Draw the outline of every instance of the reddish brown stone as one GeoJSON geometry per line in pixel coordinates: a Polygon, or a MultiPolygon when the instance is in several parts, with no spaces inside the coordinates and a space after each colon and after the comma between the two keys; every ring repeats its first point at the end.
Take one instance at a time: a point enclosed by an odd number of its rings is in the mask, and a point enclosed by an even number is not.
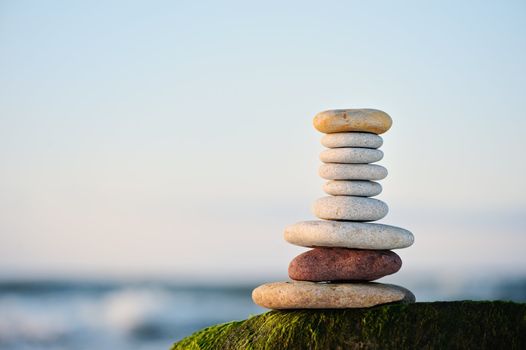
{"type": "Polygon", "coordinates": [[[396,272],[401,268],[402,262],[399,256],[393,252],[388,250],[364,250],[341,248],[316,248],[299,255],[290,262],[288,271],[289,277],[294,280],[319,282],[326,281],[371,281],[396,272]]]}

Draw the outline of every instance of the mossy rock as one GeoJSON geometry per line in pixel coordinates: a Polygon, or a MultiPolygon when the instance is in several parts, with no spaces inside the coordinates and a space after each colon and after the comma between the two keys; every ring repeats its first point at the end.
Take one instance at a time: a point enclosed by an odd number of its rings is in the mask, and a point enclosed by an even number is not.
{"type": "Polygon", "coordinates": [[[387,305],[366,309],[272,311],[241,321],[236,321],[205,328],[174,344],[171,350],[240,349],[483,349],[526,349],[526,305],[509,302],[481,302],[460,301],[456,302],[443,302],[387,305]]]}

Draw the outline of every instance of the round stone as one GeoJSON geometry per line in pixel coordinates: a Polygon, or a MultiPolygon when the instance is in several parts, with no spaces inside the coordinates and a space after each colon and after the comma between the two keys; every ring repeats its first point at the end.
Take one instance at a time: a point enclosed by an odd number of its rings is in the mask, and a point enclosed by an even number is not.
{"type": "Polygon", "coordinates": [[[348,132],[346,133],[337,133],[327,134],[322,137],[321,142],[322,145],[328,148],[355,147],[371,148],[375,149],[381,147],[383,143],[382,137],[375,134],[370,133],[348,132]]]}
{"type": "Polygon", "coordinates": [[[356,180],[352,181],[336,180],[332,180],[334,181],[329,181],[324,184],[323,189],[326,193],[336,196],[340,195],[355,196],[359,196],[370,197],[378,195],[382,192],[382,187],[379,183],[371,181],[356,180]]]}
{"type": "Polygon", "coordinates": [[[408,303],[415,302],[415,297],[408,289],[394,285],[370,282],[362,283],[319,283],[300,281],[293,282],[275,282],[262,285],[255,289],[252,293],[252,298],[255,303],[260,306],[271,309],[331,309],[364,308],[382,304],[397,302],[408,303]]]}
{"type": "Polygon", "coordinates": [[[284,237],[286,241],[292,244],[305,247],[338,247],[362,249],[384,250],[405,248],[411,246],[414,241],[414,236],[410,231],[397,227],[383,224],[337,221],[325,221],[318,220],[314,221],[306,221],[287,226],[284,233],[284,237]]]}
{"type": "Polygon", "coordinates": [[[374,164],[322,164],[319,169],[319,174],[322,178],[330,180],[380,180],[385,178],[388,173],[386,168],[382,166],[374,164]]]}
{"type": "Polygon", "coordinates": [[[314,118],[313,123],[315,128],[319,131],[325,133],[354,132],[368,132],[376,134],[381,134],[389,130],[392,124],[392,119],[388,114],[382,111],[374,109],[342,109],[338,110],[329,110],[318,113],[314,118]]]}
{"type": "Polygon", "coordinates": [[[372,221],[379,220],[386,216],[388,212],[388,206],[383,202],[379,200],[365,197],[347,196],[332,196],[320,198],[313,204],[313,212],[318,218],[330,220],[368,221],[372,221]]]}
{"type": "Polygon", "coordinates": [[[388,250],[362,250],[343,248],[327,248],[315,248],[297,256],[290,262],[288,270],[289,277],[294,280],[304,281],[321,282],[362,281],[371,281],[397,272],[401,267],[402,261],[396,253],[388,250]]]}
{"type": "Polygon", "coordinates": [[[381,150],[365,148],[336,148],[332,149],[328,149],[321,152],[320,156],[320,160],[325,163],[373,163],[378,161],[383,158],[383,153],[381,150]]]}

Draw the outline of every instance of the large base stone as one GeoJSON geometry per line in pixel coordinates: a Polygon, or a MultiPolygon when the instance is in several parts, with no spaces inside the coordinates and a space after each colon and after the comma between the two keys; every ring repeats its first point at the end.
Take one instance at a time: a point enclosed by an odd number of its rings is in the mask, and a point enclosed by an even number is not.
{"type": "Polygon", "coordinates": [[[395,302],[414,302],[415,298],[413,294],[405,288],[389,284],[371,283],[317,283],[301,281],[295,281],[293,282],[276,282],[264,284],[255,289],[252,294],[253,301],[260,306],[271,309],[327,309],[360,308],[395,302]]]}

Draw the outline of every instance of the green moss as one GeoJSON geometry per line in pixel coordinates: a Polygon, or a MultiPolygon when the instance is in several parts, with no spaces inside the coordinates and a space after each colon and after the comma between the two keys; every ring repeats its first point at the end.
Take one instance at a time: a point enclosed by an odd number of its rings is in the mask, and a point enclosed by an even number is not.
{"type": "Polygon", "coordinates": [[[171,350],[244,349],[415,349],[526,349],[526,305],[509,302],[464,302],[445,302],[385,305],[367,309],[273,311],[252,317],[246,320],[227,323],[206,328],[174,344],[171,350]]]}

